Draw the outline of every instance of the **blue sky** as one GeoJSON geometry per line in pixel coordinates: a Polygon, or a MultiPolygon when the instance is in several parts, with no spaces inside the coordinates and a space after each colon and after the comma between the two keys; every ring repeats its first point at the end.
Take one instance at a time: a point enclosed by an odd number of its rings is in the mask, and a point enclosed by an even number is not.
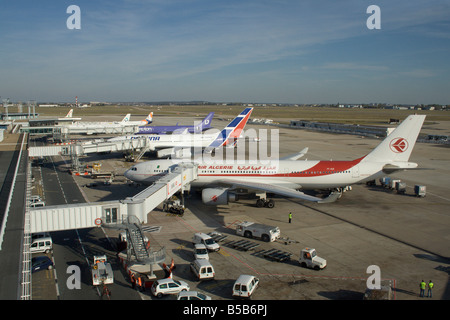
{"type": "Polygon", "coordinates": [[[82,101],[186,101],[191,100],[296,103],[364,103],[377,102],[415,104],[422,103],[450,104],[450,2],[446,0],[413,0],[409,1],[355,0],[294,0],[221,0],[187,0],[57,1],[53,0],[25,1],[18,0],[0,2],[0,96],[16,101],[74,101],[75,95],[82,101]],[[81,12],[81,30],[69,30],[66,25],[68,5],[79,5],[81,12]],[[381,30],[369,30],[365,23],[370,16],[365,10],[373,3],[381,8],[381,30]]]}

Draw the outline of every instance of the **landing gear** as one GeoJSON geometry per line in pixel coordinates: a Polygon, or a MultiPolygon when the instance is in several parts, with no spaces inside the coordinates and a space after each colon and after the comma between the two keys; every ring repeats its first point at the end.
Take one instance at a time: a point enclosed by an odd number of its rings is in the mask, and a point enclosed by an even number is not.
{"type": "Polygon", "coordinates": [[[274,208],[275,204],[276,203],[272,200],[269,200],[261,198],[256,201],[256,206],[259,208],[265,207],[270,208],[274,208]]]}

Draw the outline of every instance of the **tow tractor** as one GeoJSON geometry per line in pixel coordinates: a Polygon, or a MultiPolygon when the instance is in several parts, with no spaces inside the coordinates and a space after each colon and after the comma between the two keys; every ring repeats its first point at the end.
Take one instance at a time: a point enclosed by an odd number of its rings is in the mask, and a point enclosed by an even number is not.
{"type": "Polygon", "coordinates": [[[183,216],[185,208],[184,207],[181,203],[180,199],[179,199],[175,196],[174,196],[169,199],[164,201],[163,206],[163,211],[183,216]]]}
{"type": "Polygon", "coordinates": [[[315,249],[311,248],[303,248],[305,249],[301,250],[300,255],[299,262],[302,267],[306,267],[311,268],[315,270],[320,270],[325,268],[327,264],[326,260],[317,256],[317,253],[315,249]]]}
{"type": "Polygon", "coordinates": [[[100,256],[94,256],[94,262],[92,266],[92,277],[93,285],[96,286],[103,285],[102,292],[102,297],[105,293],[109,299],[110,292],[106,285],[114,283],[114,278],[112,269],[111,264],[107,262],[107,258],[105,254],[100,256]]]}

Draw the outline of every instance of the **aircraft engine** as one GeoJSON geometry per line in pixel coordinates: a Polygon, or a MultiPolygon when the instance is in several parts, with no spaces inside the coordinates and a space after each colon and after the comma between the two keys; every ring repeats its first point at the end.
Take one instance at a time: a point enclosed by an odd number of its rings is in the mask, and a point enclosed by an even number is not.
{"type": "Polygon", "coordinates": [[[238,198],[236,194],[232,192],[229,192],[227,188],[207,188],[202,190],[202,200],[204,204],[209,205],[227,205],[229,201],[230,202],[233,202],[238,200],[238,198]]]}

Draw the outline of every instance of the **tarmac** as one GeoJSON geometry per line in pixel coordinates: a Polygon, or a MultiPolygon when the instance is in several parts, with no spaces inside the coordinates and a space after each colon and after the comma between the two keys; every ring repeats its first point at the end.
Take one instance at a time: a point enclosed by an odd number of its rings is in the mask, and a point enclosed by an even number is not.
{"type": "MultiPolygon", "coordinates": [[[[253,274],[261,279],[261,287],[255,292],[254,299],[269,300],[361,300],[367,287],[368,267],[374,265],[380,266],[382,283],[392,286],[395,300],[419,300],[419,284],[422,280],[435,282],[432,300],[448,300],[450,296],[449,284],[450,260],[449,232],[450,228],[449,197],[450,185],[448,181],[450,156],[448,147],[433,144],[417,143],[410,160],[418,163],[421,169],[397,173],[392,176],[407,183],[407,191],[404,195],[382,188],[378,182],[377,186],[355,185],[336,202],[328,204],[314,204],[276,197],[275,209],[256,208],[253,200],[245,200],[225,206],[209,207],[202,203],[199,194],[193,192],[185,198],[186,211],[183,217],[168,214],[162,211],[160,206],[148,215],[148,225],[163,227],[158,233],[146,233],[152,244],[166,247],[168,265],[173,258],[176,266],[173,277],[191,283],[191,288],[197,289],[209,295],[214,299],[230,299],[233,282],[241,274],[253,274]],[[216,231],[228,236],[218,253],[210,253],[210,260],[216,270],[216,280],[198,283],[188,269],[193,259],[191,237],[197,231],[206,232],[216,231]],[[284,242],[266,243],[254,239],[262,244],[253,251],[240,251],[227,246],[228,242],[242,238],[234,234],[234,224],[239,221],[254,221],[280,227],[283,238],[294,240],[289,245],[284,242]],[[299,267],[298,260],[300,250],[305,247],[313,247],[328,263],[326,270],[316,271],[299,267]],[[286,262],[276,262],[265,259],[260,252],[271,247],[292,253],[291,260],[286,262]],[[425,185],[427,189],[426,197],[420,199],[413,194],[415,184],[425,185]],[[292,223],[288,223],[289,211],[293,214],[292,223]]],[[[341,135],[280,128],[280,157],[297,152],[305,147],[309,147],[309,153],[303,158],[327,160],[349,160],[365,155],[378,144],[380,140],[349,135],[341,135]]],[[[120,156],[111,156],[107,159],[90,155],[89,163],[102,161],[102,171],[115,171],[118,177],[111,185],[92,188],[81,187],[88,201],[121,199],[139,192],[143,187],[129,187],[121,174],[133,164],[125,162],[120,156]]],[[[80,187],[93,181],[87,177],[74,177],[80,187]]],[[[110,229],[104,229],[110,239],[115,239],[118,232],[110,229]]],[[[273,129],[273,127],[248,125],[256,129],[273,129]]],[[[142,299],[153,299],[148,292],[140,295],[142,299]]]]}

